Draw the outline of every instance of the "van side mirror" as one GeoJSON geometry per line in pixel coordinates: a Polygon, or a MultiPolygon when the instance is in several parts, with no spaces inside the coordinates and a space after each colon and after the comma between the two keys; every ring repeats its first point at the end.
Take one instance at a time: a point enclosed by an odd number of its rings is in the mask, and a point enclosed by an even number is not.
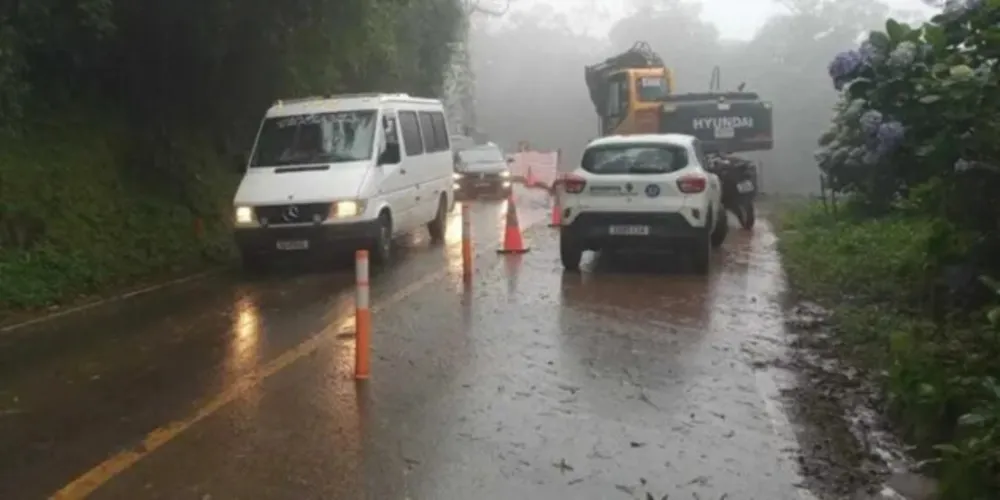
{"type": "Polygon", "coordinates": [[[387,144],[380,154],[376,163],[378,166],[399,164],[400,160],[400,148],[399,144],[387,144]]]}
{"type": "Polygon", "coordinates": [[[507,157],[506,159],[506,163],[509,165],[514,163],[514,158],[510,157],[507,157]]]}

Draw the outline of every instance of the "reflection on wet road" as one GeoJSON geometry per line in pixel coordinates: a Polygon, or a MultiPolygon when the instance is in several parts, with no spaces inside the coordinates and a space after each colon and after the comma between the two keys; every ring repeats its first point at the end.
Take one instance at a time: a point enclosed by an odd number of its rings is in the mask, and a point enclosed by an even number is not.
{"type": "Polygon", "coordinates": [[[460,285],[457,223],[452,223],[443,250],[418,238],[408,242],[399,263],[373,279],[374,325],[372,379],[359,387],[351,380],[353,349],[350,333],[352,271],[281,273],[257,280],[222,277],[136,299],[124,309],[98,311],[0,340],[0,498],[44,498],[117,453],[88,476],[96,498],[295,499],[369,498],[458,499],[661,497],[781,500],[801,498],[778,413],[767,396],[767,376],[755,370],[746,346],[780,341],[780,269],[766,223],[753,234],[733,230],[710,278],[689,277],[667,257],[600,256],[580,275],[562,274],[555,231],[543,227],[548,214],[544,199],[527,193],[519,206],[532,252],[515,258],[495,255],[504,216],[499,204],[475,204],[473,211],[478,273],[471,288],[460,285]]]}

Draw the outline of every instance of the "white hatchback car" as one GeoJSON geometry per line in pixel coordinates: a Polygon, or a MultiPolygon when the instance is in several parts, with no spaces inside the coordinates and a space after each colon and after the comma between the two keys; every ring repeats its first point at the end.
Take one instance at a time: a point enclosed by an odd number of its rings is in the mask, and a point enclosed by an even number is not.
{"type": "Polygon", "coordinates": [[[675,134],[612,136],[596,139],[587,145],[579,166],[559,180],[557,190],[561,206],[560,250],[563,267],[578,271],[583,251],[621,248],[678,249],[690,254],[698,274],[708,274],[712,249],[721,245],[728,231],[726,213],[721,202],[721,185],[718,177],[706,169],[708,163],[698,139],[692,136],[675,134]]]}

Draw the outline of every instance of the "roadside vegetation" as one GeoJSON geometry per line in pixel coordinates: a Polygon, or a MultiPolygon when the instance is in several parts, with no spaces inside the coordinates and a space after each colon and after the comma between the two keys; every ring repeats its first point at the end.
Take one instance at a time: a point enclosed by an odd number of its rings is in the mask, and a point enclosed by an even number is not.
{"type": "Polygon", "coordinates": [[[888,20],[884,31],[872,32],[859,48],[838,54],[828,71],[842,98],[835,111],[831,129],[821,137],[817,158],[826,189],[825,202],[792,211],[781,220],[781,244],[791,285],[803,296],[831,309],[831,324],[851,360],[866,368],[885,391],[885,410],[940,482],[940,498],[963,500],[1000,499],[1000,287],[995,280],[1000,274],[1000,107],[998,56],[1000,52],[1000,1],[950,2],[945,11],[920,27],[888,20]]]}
{"type": "Polygon", "coordinates": [[[229,0],[34,0],[7,2],[0,10],[0,311],[42,306],[147,276],[194,268],[232,256],[227,230],[231,197],[239,174],[237,158],[250,147],[262,112],[277,98],[359,91],[391,91],[440,96],[444,69],[451,56],[449,47],[463,18],[458,0],[302,0],[233,2],[229,0]]]}

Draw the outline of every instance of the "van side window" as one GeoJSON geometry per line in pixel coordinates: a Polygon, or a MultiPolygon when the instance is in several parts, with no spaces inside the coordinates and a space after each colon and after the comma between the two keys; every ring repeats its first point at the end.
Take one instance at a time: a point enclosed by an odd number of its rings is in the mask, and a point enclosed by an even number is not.
{"type": "Polygon", "coordinates": [[[433,124],[433,120],[431,114],[427,112],[419,112],[420,126],[422,134],[424,150],[427,152],[432,152],[436,151],[435,144],[433,124]]]}
{"type": "Polygon", "coordinates": [[[401,159],[401,150],[399,137],[397,120],[394,112],[387,110],[382,119],[382,123],[385,140],[385,150],[379,158],[379,165],[391,165],[398,164],[401,159]]]}
{"type": "Polygon", "coordinates": [[[407,156],[417,156],[422,154],[424,150],[420,129],[416,112],[410,111],[399,111],[399,119],[405,150],[407,156]]]}
{"type": "Polygon", "coordinates": [[[445,119],[444,114],[440,112],[436,112],[432,114],[432,119],[434,130],[436,151],[446,151],[450,149],[449,136],[445,119]]]}

